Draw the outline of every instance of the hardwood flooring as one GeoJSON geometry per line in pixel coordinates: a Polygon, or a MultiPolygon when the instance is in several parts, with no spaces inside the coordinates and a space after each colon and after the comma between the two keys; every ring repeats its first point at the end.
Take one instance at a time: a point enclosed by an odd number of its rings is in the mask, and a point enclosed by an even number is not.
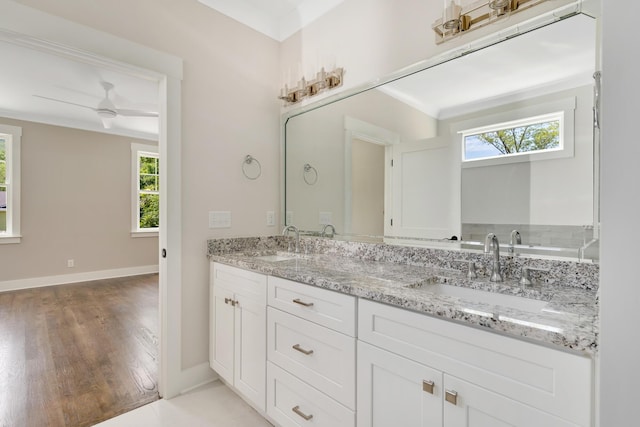
{"type": "Polygon", "coordinates": [[[158,363],[158,275],[154,274],[0,293],[0,427],[90,426],[158,399],[157,375],[158,363]]]}

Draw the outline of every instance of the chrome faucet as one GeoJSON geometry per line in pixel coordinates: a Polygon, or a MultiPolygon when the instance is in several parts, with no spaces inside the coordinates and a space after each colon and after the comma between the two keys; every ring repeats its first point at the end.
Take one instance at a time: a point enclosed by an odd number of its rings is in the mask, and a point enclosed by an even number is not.
{"type": "Polygon", "coordinates": [[[331,237],[331,238],[335,236],[336,232],[334,225],[329,223],[329,224],[324,225],[324,226],[321,233],[321,237],[331,237]],[[331,235],[327,235],[327,228],[331,228],[331,235]]]}
{"type": "Polygon", "coordinates": [[[487,253],[493,252],[492,273],[491,271],[490,282],[503,282],[503,277],[501,271],[499,253],[499,242],[497,236],[493,233],[488,233],[485,239],[484,252],[487,253]]]}
{"type": "Polygon", "coordinates": [[[518,244],[522,244],[521,235],[519,231],[515,229],[511,231],[510,240],[509,253],[514,253],[515,250],[514,245],[518,244]]]}
{"type": "Polygon", "coordinates": [[[300,240],[300,233],[298,228],[294,225],[289,225],[283,228],[282,235],[284,236],[288,236],[289,232],[292,231],[295,233],[295,252],[299,254],[300,240]]]}

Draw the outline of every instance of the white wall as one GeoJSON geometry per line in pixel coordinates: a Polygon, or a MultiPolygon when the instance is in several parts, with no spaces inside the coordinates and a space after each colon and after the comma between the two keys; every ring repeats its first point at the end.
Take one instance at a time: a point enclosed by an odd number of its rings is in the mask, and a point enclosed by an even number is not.
{"type": "Polygon", "coordinates": [[[45,0],[25,0],[19,2],[41,10],[179,57],[184,60],[184,75],[182,87],[182,200],[171,201],[182,205],[182,365],[185,369],[208,362],[208,262],[206,258],[206,239],[214,237],[274,234],[277,230],[266,226],[265,212],[279,210],[279,142],[278,61],[278,43],[193,0],[138,0],[131,2],[64,0],[53,2],[45,0]],[[227,210],[233,212],[231,229],[209,230],[208,225],[208,210],[227,210]],[[251,182],[242,176],[241,165],[245,154],[251,154],[262,163],[262,177],[251,182]]]}
{"type": "Polygon", "coordinates": [[[0,289],[20,286],[21,281],[32,284],[34,278],[66,275],[109,270],[119,270],[158,265],[158,237],[131,238],[131,142],[146,144],[151,142],[124,137],[1,118],[0,123],[22,127],[21,150],[21,244],[0,244],[0,289]],[[74,268],[68,268],[66,262],[74,259],[74,268]]]}
{"type": "Polygon", "coordinates": [[[602,30],[603,40],[602,69],[603,77],[601,191],[601,270],[600,381],[600,427],[637,425],[639,418],[637,409],[640,398],[640,370],[637,365],[640,358],[640,337],[637,331],[640,290],[638,270],[638,253],[640,206],[639,184],[640,180],[640,142],[638,136],[638,115],[640,111],[640,81],[638,77],[640,58],[637,54],[636,18],[640,13],[640,4],[636,2],[624,2],[624,7],[619,3],[603,1],[603,21],[602,30]]]}

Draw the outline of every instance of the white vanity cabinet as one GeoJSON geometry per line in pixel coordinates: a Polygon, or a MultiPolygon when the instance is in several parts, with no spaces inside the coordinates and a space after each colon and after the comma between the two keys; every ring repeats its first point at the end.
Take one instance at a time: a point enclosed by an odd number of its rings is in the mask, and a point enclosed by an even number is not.
{"type": "Polygon", "coordinates": [[[210,365],[228,384],[232,386],[249,402],[256,408],[264,412],[266,403],[266,294],[267,279],[264,275],[217,263],[211,263],[210,278],[210,365]]]}
{"type": "Polygon", "coordinates": [[[590,358],[555,350],[397,308],[360,299],[358,311],[358,427],[397,425],[403,426],[488,427],[515,426],[523,427],[592,426],[592,362],[590,358]]]}
{"type": "Polygon", "coordinates": [[[302,426],[355,427],[356,381],[356,357],[355,318],[356,298],[351,296],[274,277],[268,277],[267,341],[267,414],[282,427],[302,426]]]}

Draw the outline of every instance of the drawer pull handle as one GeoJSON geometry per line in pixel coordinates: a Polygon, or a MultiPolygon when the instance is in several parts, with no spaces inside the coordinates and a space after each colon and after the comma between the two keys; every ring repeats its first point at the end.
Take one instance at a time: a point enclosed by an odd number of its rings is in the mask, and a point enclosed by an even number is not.
{"type": "Polygon", "coordinates": [[[450,403],[454,405],[457,405],[457,401],[458,393],[455,391],[451,390],[446,390],[445,393],[445,400],[450,403]]]}
{"type": "Polygon", "coordinates": [[[310,355],[314,353],[314,350],[306,350],[302,348],[301,348],[299,344],[295,344],[297,345],[293,345],[292,348],[306,355],[310,355]]]}
{"type": "Polygon", "coordinates": [[[307,421],[311,420],[313,417],[313,415],[312,414],[308,415],[303,413],[299,408],[301,408],[298,406],[296,406],[292,408],[292,411],[307,421]]]}
{"type": "Polygon", "coordinates": [[[432,394],[434,394],[434,382],[432,381],[423,380],[423,391],[432,394]]]}
{"type": "Polygon", "coordinates": [[[297,298],[292,300],[294,301],[293,302],[300,305],[307,307],[310,307],[314,305],[314,303],[306,303],[297,298]]]}

